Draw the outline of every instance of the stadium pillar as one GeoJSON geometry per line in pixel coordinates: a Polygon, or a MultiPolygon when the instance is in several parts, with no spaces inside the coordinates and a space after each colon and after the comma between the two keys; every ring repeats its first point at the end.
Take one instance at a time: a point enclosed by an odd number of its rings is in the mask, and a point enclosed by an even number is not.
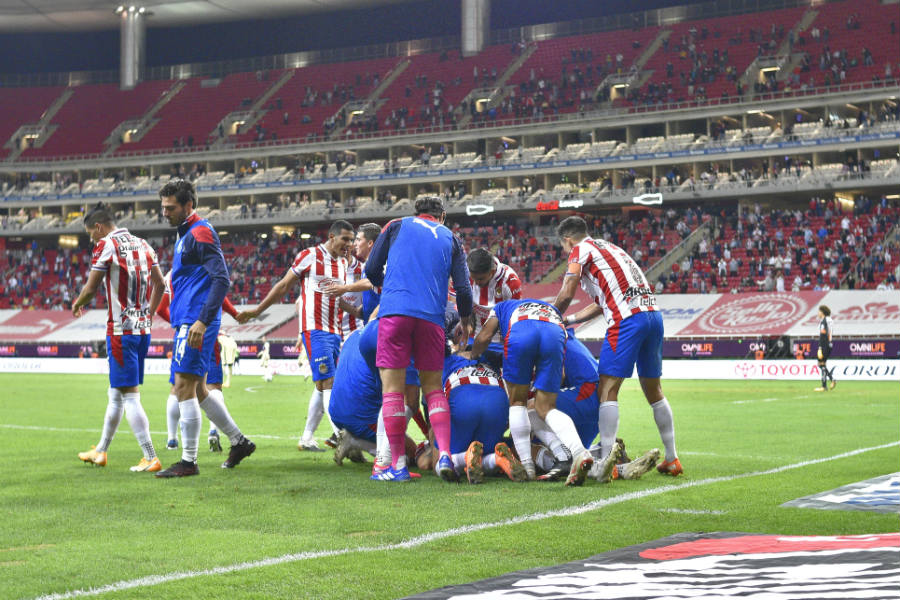
{"type": "Polygon", "coordinates": [[[490,0],[462,0],[462,29],[461,33],[462,45],[462,54],[467,57],[475,55],[482,51],[489,41],[490,19],[490,0]]]}
{"type": "Polygon", "coordinates": [[[147,14],[143,8],[132,6],[118,12],[120,19],[120,88],[124,90],[133,89],[142,79],[145,60],[146,34],[146,18],[147,14]]]}

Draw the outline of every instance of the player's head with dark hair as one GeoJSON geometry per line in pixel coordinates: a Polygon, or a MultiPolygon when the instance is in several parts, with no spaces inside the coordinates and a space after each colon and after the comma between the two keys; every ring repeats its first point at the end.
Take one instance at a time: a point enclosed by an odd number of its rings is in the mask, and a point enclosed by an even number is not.
{"type": "Polygon", "coordinates": [[[183,179],[173,179],[168,182],[160,189],[159,194],[160,198],[173,197],[177,203],[183,207],[190,201],[195,210],[198,204],[196,191],[193,185],[190,181],[183,179]]]}
{"type": "Polygon", "coordinates": [[[187,219],[198,206],[196,191],[194,187],[189,181],[182,179],[172,179],[160,189],[159,194],[163,215],[172,226],[178,227],[187,219]]]}
{"type": "Polygon", "coordinates": [[[440,220],[444,216],[445,212],[442,199],[437,196],[425,196],[416,199],[414,207],[416,215],[428,215],[440,220]]]}
{"type": "Polygon", "coordinates": [[[572,238],[579,241],[589,234],[587,224],[582,217],[573,215],[560,222],[556,229],[557,234],[560,239],[568,238],[572,238]]]}
{"type": "Polygon", "coordinates": [[[831,310],[828,306],[824,305],[820,305],[818,309],[821,314],[828,318],[831,314],[831,310]]]}
{"type": "Polygon", "coordinates": [[[336,220],[330,225],[328,232],[329,236],[335,236],[340,235],[340,233],[344,231],[348,231],[353,232],[354,230],[353,226],[349,222],[345,220],[336,220]]]}
{"type": "Polygon", "coordinates": [[[102,202],[98,203],[86,211],[83,221],[86,229],[93,229],[97,224],[101,224],[111,226],[115,225],[114,216],[114,212],[110,206],[102,202]]]}
{"type": "Polygon", "coordinates": [[[330,226],[328,232],[328,240],[325,245],[329,246],[331,251],[340,256],[346,256],[354,241],[354,230],[352,225],[345,220],[336,220],[330,226]]]}
{"type": "Polygon", "coordinates": [[[477,285],[483,287],[489,283],[495,272],[495,261],[493,256],[486,248],[478,248],[471,251],[467,257],[467,263],[472,281],[477,285]]]}

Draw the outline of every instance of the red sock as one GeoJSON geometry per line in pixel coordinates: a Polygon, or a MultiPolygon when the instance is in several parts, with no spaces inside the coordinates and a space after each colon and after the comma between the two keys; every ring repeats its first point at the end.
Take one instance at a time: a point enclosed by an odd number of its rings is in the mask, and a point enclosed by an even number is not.
{"type": "Polygon", "coordinates": [[[431,392],[426,395],[426,402],[429,412],[429,419],[437,444],[442,452],[450,452],[451,424],[449,405],[448,401],[442,390],[438,389],[431,392]]]}
{"type": "Polygon", "coordinates": [[[396,467],[398,459],[405,456],[405,444],[406,422],[404,397],[402,393],[394,393],[384,392],[383,397],[382,413],[386,434],[389,442],[392,458],[391,466],[396,467]]]}

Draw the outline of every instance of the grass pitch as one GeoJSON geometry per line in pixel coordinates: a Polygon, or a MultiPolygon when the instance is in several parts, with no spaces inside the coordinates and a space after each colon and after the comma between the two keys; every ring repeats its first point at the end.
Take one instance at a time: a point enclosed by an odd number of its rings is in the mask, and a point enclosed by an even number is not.
{"type": "MultiPolygon", "coordinates": [[[[685,531],[738,531],[800,535],[864,534],[897,531],[897,514],[781,508],[782,502],[898,470],[898,384],[841,382],[834,392],[814,394],[815,382],[663,382],[675,414],[677,443],[686,476],[671,479],[650,472],[640,480],[567,489],[560,483],[515,484],[505,479],[489,479],[483,486],[447,485],[429,473],[409,485],[369,482],[370,465],[335,466],[329,453],[299,453],[295,444],[303,427],[311,385],[298,378],[279,378],[266,385],[257,377],[237,377],[225,396],[234,418],[259,449],[234,471],[219,468],[224,456],[200,448],[200,477],[164,481],[127,470],[141,455],[124,417],[110,450],[107,468],[85,466],[75,455],[97,442],[107,400],[105,376],[0,375],[0,512],[1,598],[68,597],[79,591],[106,598],[395,598],[446,585],[467,582],[520,569],[559,563],[685,531]],[[887,444],[892,446],[839,456],[887,444]]],[[[632,456],[660,444],[650,409],[631,380],[622,389],[620,434],[632,456]]],[[[181,456],[165,449],[165,401],[169,388],[163,377],[152,376],[141,392],[158,450],[166,466],[181,456]]]]}

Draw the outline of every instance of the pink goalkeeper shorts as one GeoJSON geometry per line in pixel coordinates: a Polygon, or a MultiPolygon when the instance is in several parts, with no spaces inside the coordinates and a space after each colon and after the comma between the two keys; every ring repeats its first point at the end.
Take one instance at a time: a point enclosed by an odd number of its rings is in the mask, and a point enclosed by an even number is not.
{"type": "Polygon", "coordinates": [[[380,368],[403,369],[408,367],[412,358],[418,370],[433,371],[442,371],[444,362],[445,334],[443,328],[429,321],[404,315],[396,315],[380,318],[376,354],[376,366],[380,368]]]}

